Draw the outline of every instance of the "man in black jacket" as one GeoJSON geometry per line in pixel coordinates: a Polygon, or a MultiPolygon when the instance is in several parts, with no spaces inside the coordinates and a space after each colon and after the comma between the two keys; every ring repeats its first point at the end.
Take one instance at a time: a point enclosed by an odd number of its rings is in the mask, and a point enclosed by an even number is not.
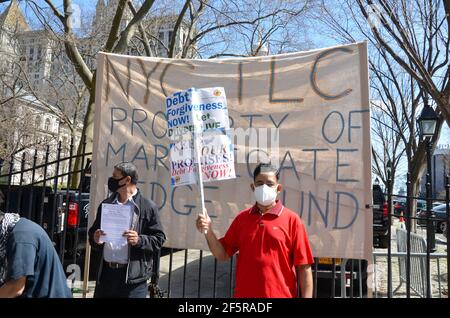
{"type": "Polygon", "coordinates": [[[100,249],[102,253],[94,296],[94,298],[145,298],[147,294],[147,280],[151,277],[153,256],[158,253],[166,238],[160,221],[156,205],[151,201],[143,197],[136,185],[138,180],[138,175],[136,167],[132,163],[124,162],[114,166],[113,176],[108,179],[108,188],[113,194],[102,202],[98,208],[96,218],[88,233],[91,246],[95,249],[100,249]],[[130,229],[123,234],[127,239],[127,245],[116,245],[102,241],[102,236],[106,234],[100,228],[103,203],[116,204],[130,206],[130,210],[132,222],[130,229]]]}

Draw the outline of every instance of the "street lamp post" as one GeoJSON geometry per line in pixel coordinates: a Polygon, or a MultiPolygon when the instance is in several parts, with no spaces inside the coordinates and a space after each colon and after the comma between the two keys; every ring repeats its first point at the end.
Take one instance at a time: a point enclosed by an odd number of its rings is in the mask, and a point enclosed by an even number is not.
{"type": "Polygon", "coordinates": [[[431,163],[432,139],[436,131],[437,122],[438,118],[434,110],[426,103],[418,120],[420,135],[424,141],[426,146],[427,164],[426,184],[427,218],[427,266],[426,270],[427,280],[427,297],[431,298],[431,286],[430,253],[435,250],[435,230],[434,225],[431,220],[432,216],[432,191],[431,168],[431,163]]]}
{"type": "Polygon", "coordinates": [[[433,253],[435,250],[435,229],[434,222],[432,222],[433,215],[432,214],[432,203],[433,197],[432,180],[431,159],[432,145],[431,138],[429,137],[425,139],[426,145],[427,164],[426,185],[426,195],[427,215],[426,213],[427,219],[427,242],[429,242],[430,249],[433,253]]]}
{"type": "Polygon", "coordinates": [[[392,176],[392,163],[389,159],[386,166],[387,180],[387,196],[388,218],[388,239],[389,237],[388,246],[388,298],[392,298],[392,270],[391,259],[392,261],[391,254],[391,237],[392,215],[392,196],[391,192],[392,176]]]}

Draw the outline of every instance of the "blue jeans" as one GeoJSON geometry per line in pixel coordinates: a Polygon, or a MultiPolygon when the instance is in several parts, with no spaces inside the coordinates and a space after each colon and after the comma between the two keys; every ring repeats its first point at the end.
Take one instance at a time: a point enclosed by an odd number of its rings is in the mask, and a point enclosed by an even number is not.
{"type": "Polygon", "coordinates": [[[145,281],[141,283],[133,284],[125,284],[126,272],[127,268],[113,269],[105,265],[104,264],[102,271],[100,279],[96,286],[94,294],[94,298],[146,298],[148,293],[148,289],[147,282],[145,281]]]}

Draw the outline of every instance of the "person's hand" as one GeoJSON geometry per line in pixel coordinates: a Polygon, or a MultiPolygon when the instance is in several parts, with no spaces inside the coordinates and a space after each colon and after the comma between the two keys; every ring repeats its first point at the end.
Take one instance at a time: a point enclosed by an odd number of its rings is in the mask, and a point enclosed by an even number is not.
{"type": "Polygon", "coordinates": [[[102,235],[106,235],[106,233],[100,229],[99,229],[95,231],[94,236],[94,240],[96,244],[100,245],[104,244],[104,242],[100,242],[100,238],[102,235]]]}
{"type": "Polygon", "coordinates": [[[197,228],[200,232],[205,234],[212,229],[212,223],[210,218],[207,213],[206,208],[204,211],[204,214],[199,214],[197,219],[196,224],[197,228]]]}
{"type": "Polygon", "coordinates": [[[128,244],[135,246],[137,243],[138,245],[139,238],[138,234],[136,231],[130,230],[128,230],[124,232],[123,237],[124,235],[127,239],[128,244]]]}

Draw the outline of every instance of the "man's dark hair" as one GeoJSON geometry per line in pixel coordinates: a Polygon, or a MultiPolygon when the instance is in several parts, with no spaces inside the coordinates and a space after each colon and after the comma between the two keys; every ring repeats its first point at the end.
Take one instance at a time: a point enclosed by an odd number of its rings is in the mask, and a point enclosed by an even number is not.
{"type": "Polygon", "coordinates": [[[269,162],[270,163],[259,163],[254,170],[253,176],[254,182],[256,178],[260,173],[264,173],[273,172],[275,175],[278,182],[279,178],[280,172],[278,168],[269,162]]]}
{"type": "Polygon", "coordinates": [[[116,169],[121,172],[124,177],[130,176],[131,178],[131,183],[135,185],[137,184],[138,180],[138,174],[136,166],[133,163],[129,162],[123,162],[114,166],[114,169],[116,169]]]}

